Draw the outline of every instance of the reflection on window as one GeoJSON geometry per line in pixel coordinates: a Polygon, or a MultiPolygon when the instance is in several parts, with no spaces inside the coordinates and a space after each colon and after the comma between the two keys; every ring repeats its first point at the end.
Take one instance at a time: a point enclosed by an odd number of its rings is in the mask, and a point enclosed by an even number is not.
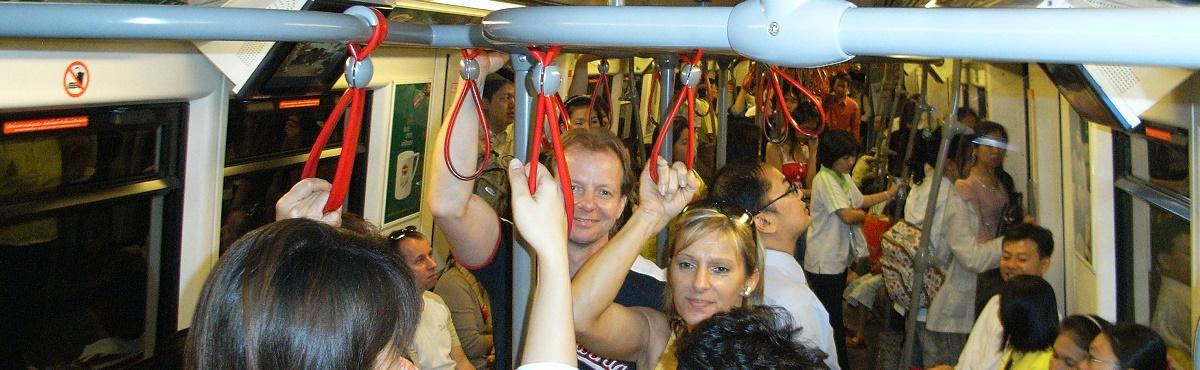
{"type": "MultiPolygon", "coordinates": [[[[226,165],[239,164],[257,160],[304,153],[310,148],[321,130],[336,100],[335,95],[327,95],[323,97],[291,100],[271,100],[231,101],[226,151],[226,165]],[[282,107],[299,106],[296,108],[278,108],[282,107]]],[[[340,127],[334,130],[326,147],[341,145],[342,131],[340,127]]]]}
{"type": "MultiPolygon", "coordinates": [[[[229,245],[246,233],[275,220],[275,203],[300,179],[303,163],[253,172],[225,178],[223,191],[220,250],[222,254],[229,245]]],[[[331,179],[339,157],[329,157],[321,160],[318,165],[317,176],[324,179],[331,179]]]]}
{"type": "Polygon", "coordinates": [[[1190,195],[1189,166],[1190,160],[1187,147],[1167,143],[1155,140],[1147,140],[1147,154],[1145,158],[1149,171],[1149,180],[1158,185],[1174,191],[1180,194],[1190,195]]]}
{"type": "Polygon", "coordinates": [[[0,305],[0,330],[16,348],[4,348],[17,358],[0,358],[4,366],[44,368],[92,368],[127,365],[142,358],[145,342],[154,340],[153,334],[146,335],[147,280],[149,275],[147,261],[152,238],[150,230],[151,198],[143,196],[113,204],[91,204],[51,213],[0,222],[0,265],[3,272],[0,288],[4,293],[0,305]]]}
{"type": "Polygon", "coordinates": [[[1150,327],[1160,334],[1168,346],[1172,356],[1180,363],[1191,363],[1192,344],[1190,307],[1191,299],[1191,250],[1189,222],[1152,206],[1150,212],[1150,230],[1152,261],[1152,266],[1149,279],[1151,288],[1151,310],[1150,327]]]}

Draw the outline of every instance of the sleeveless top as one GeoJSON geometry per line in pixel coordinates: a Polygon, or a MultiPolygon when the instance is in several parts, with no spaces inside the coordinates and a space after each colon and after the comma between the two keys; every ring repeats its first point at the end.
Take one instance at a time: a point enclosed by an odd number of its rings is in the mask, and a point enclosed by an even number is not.
{"type": "Polygon", "coordinates": [[[676,370],[678,366],[678,361],[675,355],[674,348],[674,342],[676,338],[675,334],[672,333],[664,349],[664,351],[653,370],[676,370]]]}

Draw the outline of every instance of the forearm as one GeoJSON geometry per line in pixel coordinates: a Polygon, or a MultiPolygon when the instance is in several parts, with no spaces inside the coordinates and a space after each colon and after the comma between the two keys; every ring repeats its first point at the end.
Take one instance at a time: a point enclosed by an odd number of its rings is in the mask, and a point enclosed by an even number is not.
{"type": "Polygon", "coordinates": [[[607,245],[589,259],[576,274],[572,281],[572,290],[575,328],[579,331],[587,331],[601,315],[613,302],[630,268],[638,256],[643,242],[657,233],[662,227],[664,222],[658,221],[658,217],[647,213],[640,209],[634,211],[630,218],[617,234],[612,237],[607,245]]]}
{"type": "MultiPolygon", "coordinates": [[[[467,211],[467,205],[473,192],[474,180],[460,180],[451,173],[447,163],[451,163],[460,174],[471,174],[478,166],[480,123],[474,100],[468,97],[462,100],[462,105],[458,111],[446,116],[437,134],[437,140],[432,152],[434,158],[430,171],[430,211],[437,217],[459,217],[467,211]],[[456,114],[457,116],[453,133],[449,133],[450,121],[456,114]],[[450,161],[447,162],[446,153],[443,149],[448,145],[450,149],[450,161]]],[[[465,87],[465,83],[459,83],[459,94],[465,87]]]]}
{"type": "Polygon", "coordinates": [[[529,315],[531,319],[528,325],[522,359],[522,363],[559,363],[572,366],[576,365],[575,348],[575,333],[572,326],[571,299],[571,286],[567,259],[564,251],[560,256],[537,256],[537,278],[529,315]]]}
{"type": "Polygon", "coordinates": [[[886,191],[874,194],[864,196],[863,199],[862,208],[868,208],[882,202],[888,201],[894,199],[895,192],[888,190],[890,191],[886,191]]]}
{"type": "Polygon", "coordinates": [[[582,57],[576,60],[567,96],[569,97],[586,94],[588,90],[588,82],[589,78],[588,69],[588,63],[582,57]]]}

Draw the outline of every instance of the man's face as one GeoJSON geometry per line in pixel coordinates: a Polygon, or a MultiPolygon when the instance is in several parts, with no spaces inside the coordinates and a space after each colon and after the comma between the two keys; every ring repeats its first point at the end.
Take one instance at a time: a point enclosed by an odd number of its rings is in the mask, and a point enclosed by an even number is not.
{"type": "Polygon", "coordinates": [[[579,246],[585,246],[606,238],[625,206],[626,198],[621,189],[623,172],[620,156],[607,150],[594,151],[578,146],[572,146],[565,149],[564,154],[571,177],[574,200],[574,212],[569,240],[579,246]]]}
{"type": "Polygon", "coordinates": [[[1188,284],[1191,278],[1191,258],[1190,235],[1185,233],[1176,236],[1171,242],[1172,245],[1169,253],[1158,253],[1157,257],[1162,275],[1183,283],[1188,284]]]}
{"type": "Polygon", "coordinates": [[[1039,255],[1037,245],[1032,240],[1026,239],[1014,241],[1007,241],[1003,243],[1000,267],[1001,275],[1004,281],[1009,281],[1013,276],[1024,275],[1041,276],[1047,271],[1050,264],[1051,258],[1048,256],[1044,258],[1039,255]]]}
{"type": "Polygon", "coordinates": [[[843,97],[849,95],[849,82],[845,79],[838,79],[834,84],[831,92],[834,96],[843,97]]]}
{"type": "Polygon", "coordinates": [[[437,264],[433,256],[433,251],[428,240],[407,237],[400,240],[399,245],[400,251],[405,263],[412,272],[416,283],[423,290],[427,290],[431,289],[436,285],[437,279],[437,275],[436,270],[437,264]]]}
{"type": "Polygon", "coordinates": [[[494,128],[505,128],[510,125],[515,121],[515,89],[513,84],[507,84],[498,91],[489,99],[485,103],[490,126],[494,128]]]}
{"type": "Polygon", "coordinates": [[[802,198],[800,191],[786,195],[791,185],[780,171],[763,163],[763,171],[767,181],[770,185],[763,201],[769,202],[773,200],[775,201],[768,205],[764,211],[773,213],[779,225],[779,232],[782,237],[796,240],[811,223],[811,217],[807,205],[802,198]]]}

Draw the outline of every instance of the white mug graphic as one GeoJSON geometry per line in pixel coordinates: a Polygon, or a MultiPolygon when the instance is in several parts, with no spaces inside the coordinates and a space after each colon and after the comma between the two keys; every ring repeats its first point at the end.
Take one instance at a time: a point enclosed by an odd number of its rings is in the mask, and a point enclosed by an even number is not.
{"type": "Polygon", "coordinates": [[[398,154],[395,161],[396,169],[395,173],[394,196],[395,200],[402,200],[408,197],[411,192],[416,169],[415,163],[420,154],[413,151],[405,151],[398,154]]]}

